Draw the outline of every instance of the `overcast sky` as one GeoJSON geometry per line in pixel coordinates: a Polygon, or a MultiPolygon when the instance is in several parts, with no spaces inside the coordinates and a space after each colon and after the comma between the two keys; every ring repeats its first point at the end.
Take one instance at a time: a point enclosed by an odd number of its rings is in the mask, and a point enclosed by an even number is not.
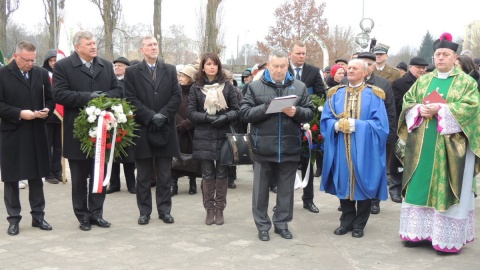
{"type": "MultiPolygon", "coordinates": [[[[376,0],[323,0],[316,3],[326,2],[324,17],[328,20],[329,26],[340,25],[346,27],[351,26],[356,33],[361,33],[359,23],[362,18],[362,10],[364,10],[364,17],[373,19],[375,23],[371,36],[375,36],[378,42],[390,45],[390,53],[395,53],[402,47],[407,45],[419,48],[422,39],[428,29],[435,39],[445,32],[450,32],[455,39],[463,36],[465,26],[476,20],[480,20],[480,9],[477,0],[458,0],[454,1],[438,0],[406,0],[398,1],[376,0]]],[[[226,57],[236,55],[237,37],[241,46],[246,43],[253,44],[258,40],[263,40],[267,34],[269,27],[275,25],[274,11],[284,0],[223,0],[225,42],[227,46],[226,57]]],[[[163,0],[162,8],[163,14],[162,22],[164,30],[173,24],[184,25],[185,33],[191,38],[196,38],[196,15],[202,2],[206,4],[206,0],[163,0]]],[[[66,21],[67,27],[77,28],[78,22],[82,22],[83,27],[92,27],[102,24],[98,8],[88,0],[66,0],[66,21]]],[[[142,23],[151,24],[153,15],[153,0],[122,0],[124,20],[130,24],[142,23]]],[[[44,11],[42,0],[21,0],[19,9],[13,15],[11,19],[28,27],[43,22],[44,11]]]]}

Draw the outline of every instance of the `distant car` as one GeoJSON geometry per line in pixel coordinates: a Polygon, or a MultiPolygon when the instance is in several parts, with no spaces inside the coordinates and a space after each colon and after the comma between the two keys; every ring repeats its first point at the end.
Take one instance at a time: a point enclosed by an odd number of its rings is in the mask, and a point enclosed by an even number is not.
{"type": "Polygon", "coordinates": [[[241,85],[241,74],[233,74],[233,79],[237,81],[238,85],[241,85]]]}

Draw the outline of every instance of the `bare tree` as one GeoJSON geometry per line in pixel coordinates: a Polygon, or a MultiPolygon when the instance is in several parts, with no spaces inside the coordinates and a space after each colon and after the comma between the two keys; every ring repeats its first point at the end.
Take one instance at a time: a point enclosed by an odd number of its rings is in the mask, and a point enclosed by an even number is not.
{"type": "Polygon", "coordinates": [[[164,37],[164,58],[165,62],[177,65],[178,64],[186,64],[194,62],[197,58],[196,47],[196,42],[188,38],[187,37],[184,31],[184,25],[172,25],[167,33],[164,37]]]}
{"type": "Polygon", "coordinates": [[[328,37],[325,42],[329,49],[329,58],[332,62],[328,64],[332,64],[334,60],[341,58],[349,59],[353,53],[356,46],[354,39],[354,31],[351,27],[345,28],[336,25],[330,32],[328,37]]]}
{"type": "Polygon", "coordinates": [[[217,23],[217,11],[222,0],[208,0],[206,11],[205,26],[205,34],[202,52],[207,52],[220,53],[221,49],[217,42],[219,31],[217,23]]]}
{"type": "MultiPolygon", "coordinates": [[[[389,55],[388,59],[387,60],[388,63],[393,66],[397,66],[402,61],[408,64],[409,64],[411,58],[415,57],[418,53],[417,49],[411,46],[404,46],[400,48],[400,50],[394,55],[389,55]]],[[[430,59],[424,59],[427,61],[430,59]]]]}
{"type": "MultiPolygon", "coordinates": [[[[272,49],[282,49],[287,51],[291,42],[296,39],[300,39],[312,32],[323,39],[328,38],[328,26],[326,18],[322,18],[326,4],[322,2],[318,7],[315,0],[295,0],[291,1],[287,1],[275,10],[274,14],[276,19],[276,25],[270,27],[266,38],[266,42],[257,42],[257,46],[262,58],[266,59],[266,57],[272,49]]],[[[321,66],[323,62],[323,57],[320,45],[313,41],[308,40],[306,41],[308,61],[317,66],[321,66]]]]}
{"type": "Polygon", "coordinates": [[[120,0],[89,0],[97,6],[100,12],[104,24],[105,52],[105,58],[111,61],[115,60],[114,59],[113,48],[113,32],[116,27],[121,15],[122,8],[120,0]]]}
{"type": "Polygon", "coordinates": [[[55,34],[58,36],[59,30],[59,25],[60,23],[63,19],[63,12],[57,12],[55,9],[55,3],[59,2],[58,3],[58,7],[59,7],[61,11],[63,11],[65,7],[65,0],[43,0],[44,10],[45,8],[45,14],[44,18],[46,23],[49,27],[50,40],[49,43],[49,48],[54,48],[56,47],[54,43],[55,42],[54,38],[55,34]],[[57,21],[57,25],[56,26],[51,22],[53,22],[57,21]],[[57,19],[57,20],[54,19],[56,13],[57,19]],[[56,28],[57,33],[55,33],[54,33],[56,28]]]}
{"type": "Polygon", "coordinates": [[[196,31],[198,43],[198,51],[202,53],[204,52],[205,35],[205,31],[206,17],[205,12],[206,8],[202,2],[201,2],[199,7],[197,11],[196,10],[197,23],[197,27],[196,31]]]}
{"type": "Polygon", "coordinates": [[[7,43],[7,26],[8,20],[11,14],[19,8],[19,0],[0,0],[0,49],[6,50],[4,49],[8,48],[6,47],[7,43]]]}
{"type": "Polygon", "coordinates": [[[162,0],[154,0],[154,10],[153,19],[154,35],[157,40],[159,48],[159,54],[160,58],[164,58],[163,54],[162,41],[163,39],[161,27],[162,4],[162,0]]]}
{"type": "Polygon", "coordinates": [[[15,51],[16,49],[16,44],[21,41],[24,40],[28,40],[29,33],[25,27],[13,21],[13,22],[9,23],[7,28],[6,31],[8,37],[9,35],[9,40],[6,40],[5,45],[4,56],[7,57],[11,57],[15,51]]]}

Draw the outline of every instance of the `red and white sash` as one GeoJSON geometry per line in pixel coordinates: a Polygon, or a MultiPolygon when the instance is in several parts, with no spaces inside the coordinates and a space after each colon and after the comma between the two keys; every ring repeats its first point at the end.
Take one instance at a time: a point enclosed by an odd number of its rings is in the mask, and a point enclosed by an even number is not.
{"type": "Polygon", "coordinates": [[[94,183],[92,193],[102,193],[104,186],[108,185],[110,179],[114,153],[115,145],[115,140],[117,132],[117,122],[112,112],[102,111],[98,118],[96,140],[95,152],[94,159],[94,175],[93,179],[94,183]],[[107,173],[104,178],[106,145],[107,133],[107,129],[109,125],[112,125],[113,130],[113,134],[111,139],[111,143],[110,154],[107,166],[107,173]]]}

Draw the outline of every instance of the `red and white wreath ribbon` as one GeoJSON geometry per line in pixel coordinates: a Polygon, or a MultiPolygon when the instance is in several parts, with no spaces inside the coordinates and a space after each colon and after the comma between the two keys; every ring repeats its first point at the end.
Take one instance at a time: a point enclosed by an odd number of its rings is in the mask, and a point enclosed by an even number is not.
{"type": "Polygon", "coordinates": [[[95,149],[94,162],[93,193],[102,193],[104,186],[108,185],[110,179],[114,153],[115,145],[115,141],[117,130],[117,122],[112,112],[102,111],[98,118],[96,133],[96,145],[95,149]],[[113,134],[111,142],[110,155],[108,160],[107,169],[107,173],[105,176],[105,160],[106,146],[107,132],[110,125],[113,130],[113,134]]]}
{"type": "Polygon", "coordinates": [[[307,186],[310,174],[311,158],[311,153],[312,137],[312,133],[310,129],[308,129],[304,131],[304,134],[308,142],[309,154],[308,167],[307,165],[305,176],[303,180],[303,182],[297,172],[296,175],[296,177],[294,185],[294,189],[296,190],[300,188],[304,188],[307,186]]]}

